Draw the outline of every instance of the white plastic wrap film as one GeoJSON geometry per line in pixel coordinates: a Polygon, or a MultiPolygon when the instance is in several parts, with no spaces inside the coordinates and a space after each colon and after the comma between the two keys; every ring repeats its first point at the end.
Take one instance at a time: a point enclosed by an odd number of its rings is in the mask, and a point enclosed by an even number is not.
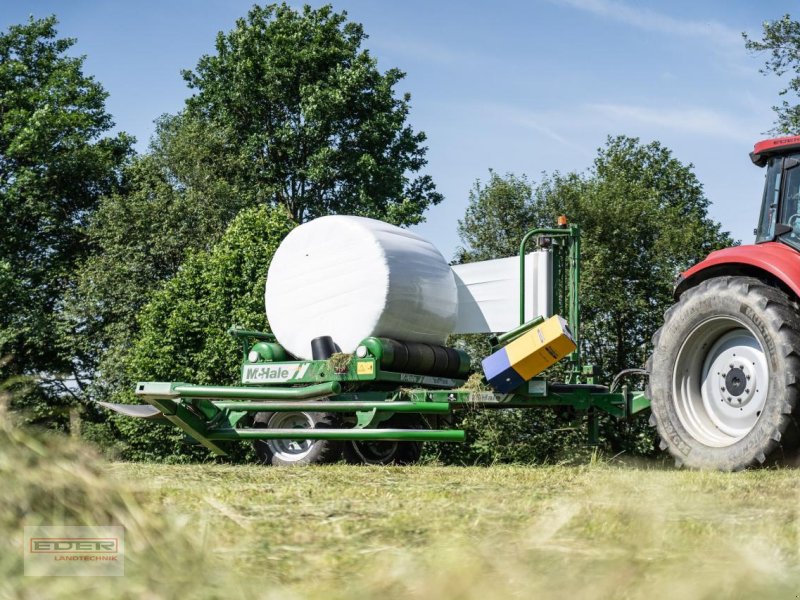
{"type": "Polygon", "coordinates": [[[525,322],[539,316],[548,317],[553,316],[553,256],[550,250],[543,249],[528,255],[536,257],[533,272],[529,269],[526,273],[526,303],[525,322]]]}
{"type": "Polygon", "coordinates": [[[265,306],[272,331],[283,346],[294,355],[304,359],[311,358],[310,342],[315,337],[330,335],[343,352],[353,352],[362,339],[374,335],[410,341],[442,343],[455,326],[457,311],[457,292],[453,274],[443,257],[433,245],[413,233],[376,220],[349,216],[329,216],[316,219],[295,228],[280,245],[270,266],[265,291],[265,306]]]}
{"type": "Polygon", "coordinates": [[[417,341],[442,344],[455,325],[457,310],[457,296],[455,280],[449,266],[439,251],[430,243],[416,235],[393,226],[390,231],[381,232],[380,242],[386,257],[386,263],[389,269],[389,292],[386,299],[386,307],[377,325],[375,335],[408,341],[417,341]]]}
{"type": "MultiPolygon", "coordinates": [[[[519,325],[519,257],[511,257],[452,266],[458,291],[458,315],[453,333],[476,333],[505,332],[519,325]]],[[[540,250],[527,255],[525,259],[526,274],[525,281],[525,322],[539,315],[547,317],[552,315],[552,257],[548,250],[540,250]]]]}

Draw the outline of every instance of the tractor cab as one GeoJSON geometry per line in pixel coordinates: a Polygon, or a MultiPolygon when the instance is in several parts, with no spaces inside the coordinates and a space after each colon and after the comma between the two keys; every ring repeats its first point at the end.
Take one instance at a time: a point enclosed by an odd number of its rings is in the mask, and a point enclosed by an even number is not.
{"type": "Polygon", "coordinates": [[[763,200],[758,226],[755,231],[757,244],[767,242],[780,241],[800,250],[800,167],[800,135],[767,140],[757,143],[750,155],[752,162],[758,166],[767,168],[763,200]]]}

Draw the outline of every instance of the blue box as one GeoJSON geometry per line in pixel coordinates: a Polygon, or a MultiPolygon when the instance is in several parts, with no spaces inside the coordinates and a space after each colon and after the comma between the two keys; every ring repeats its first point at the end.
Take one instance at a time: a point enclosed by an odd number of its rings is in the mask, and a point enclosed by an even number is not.
{"type": "Polygon", "coordinates": [[[482,367],[486,378],[489,385],[499,392],[504,393],[511,392],[526,382],[512,367],[505,349],[506,348],[502,348],[482,360],[482,367]]]}

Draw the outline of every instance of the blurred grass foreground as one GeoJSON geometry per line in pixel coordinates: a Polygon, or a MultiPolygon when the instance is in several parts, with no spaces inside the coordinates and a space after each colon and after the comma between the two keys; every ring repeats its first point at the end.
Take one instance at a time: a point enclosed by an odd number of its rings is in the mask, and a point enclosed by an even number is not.
{"type": "Polygon", "coordinates": [[[768,470],[732,474],[685,472],[658,468],[653,464],[627,465],[452,467],[429,465],[383,468],[340,465],[289,469],[211,464],[179,465],[109,463],[75,439],[19,429],[4,410],[0,418],[0,598],[174,598],[547,598],[794,598],[800,591],[798,506],[800,502],[797,470],[768,470]],[[125,529],[125,577],[23,577],[22,529],[24,525],[122,525],[125,529]]]}

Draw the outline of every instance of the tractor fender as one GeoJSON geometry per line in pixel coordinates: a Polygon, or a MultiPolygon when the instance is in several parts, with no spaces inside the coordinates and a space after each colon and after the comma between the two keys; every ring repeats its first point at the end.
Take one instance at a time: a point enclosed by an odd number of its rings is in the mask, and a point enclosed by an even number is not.
{"type": "Polygon", "coordinates": [[[778,242],[768,242],[760,244],[735,246],[712,252],[702,261],[682,273],[677,280],[674,292],[675,299],[678,299],[683,292],[708,279],[719,276],[730,275],[753,276],[761,279],[776,280],[780,283],[797,298],[800,298],[800,253],[789,246],[778,242]]]}

